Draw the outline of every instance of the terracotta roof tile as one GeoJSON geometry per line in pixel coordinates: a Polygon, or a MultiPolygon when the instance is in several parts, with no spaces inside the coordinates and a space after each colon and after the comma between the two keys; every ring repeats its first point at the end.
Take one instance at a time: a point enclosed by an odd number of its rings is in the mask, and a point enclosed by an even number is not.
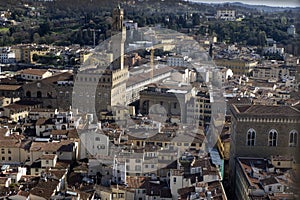
{"type": "Polygon", "coordinates": [[[59,182],[58,180],[52,179],[50,180],[44,181],[40,180],[36,187],[33,188],[29,191],[31,195],[34,195],[45,198],[46,199],[50,199],[50,198],[54,193],[59,182]]]}
{"type": "Polygon", "coordinates": [[[70,152],[74,149],[73,148],[74,145],[72,141],[63,140],[59,142],[33,142],[31,146],[30,151],[39,151],[52,152],[61,151],[66,152],[70,152]]]}
{"type": "Polygon", "coordinates": [[[56,155],[57,154],[43,154],[40,158],[40,159],[45,160],[51,160],[55,159],[56,155]]]}
{"type": "Polygon", "coordinates": [[[41,76],[47,72],[49,70],[45,69],[34,69],[28,68],[30,69],[25,69],[20,72],[21,74],[25,74],[36,75],[41,76]]]}
{"type": "Polygon", "coordinates": [[[133,188],[137,189],[138,188],[145,188],[146,178],[147,177],[140,177],[137,176],[133,177],[127,177],[126,180],[128,187],[129,188],[133,188]]]}
{"type": "Polygon", "coordinates": [[[300,117],[300,111],[293,107],[289,106],[279,106],[261,105],[234,105],[234,108],[236,108],[237,113],[242,114],[247,114],[263,116],[267,116],[271,115],[276,116],[285,116],[300,117]]]}
{"type": "Polygon", "coordinates": [[[0,90],[7,91],[14,91],[19,89],[23,86],[19,85],[0,85],[0,90]]]}

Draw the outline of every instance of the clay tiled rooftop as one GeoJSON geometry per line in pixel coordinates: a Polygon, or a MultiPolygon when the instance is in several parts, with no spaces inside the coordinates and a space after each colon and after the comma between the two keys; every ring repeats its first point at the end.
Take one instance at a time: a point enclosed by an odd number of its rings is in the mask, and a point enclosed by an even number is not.
{"type": "Polygon", "coordinates": [[[268,178],[260,180],[261,184],[264,186],[278,183],[278,181],[275,177],[272,177],[268,178]]]}
{"type": "Polygon", "coordinates": [[[181,198],[185,199],[193,192],[195,192],[195,186],[190,186],[192,187],[187,187],[178,189],[178,194],[179,194],[181,198]]]}
{"type": "Polygon", "coordinates": [[[256,116],[270,116],[268,115],[277,116],[283,116],[300,117],[300,111],[290,106],[278,106],[260,105],[233,105],[233,107],[236,113],[241,114],[250,114],[256,116]]]}
{"type": "Polygon", "coordinates": [[[0,140],[0,146],[4,148],[6,147],[7,148],[11,148],[16,147],[17,149],[20,145],[19,141],[17,140],[0,140]]]}
{"type": "Polygon", "coordinates": [[[67,152],[71,152],[73,149],[73,142],[71,141],[63,141],[59,142],[33,142],[31,146],[30,151],[38,151],[53,152],[60,151],[67,152]]]}
{"type": "Polygon", "coordinates": [[[58,179],[64,178],[62,177],[66,174],[66,170],[60,170],[52,169],[50,172],[52,176],[53,177],[55,177],[53,178],[60,180],[58,179]]]}
{"type": "Polygon", "coordinates": [[[73,130],[51,130],[51,135],[64,135],[68,137],[69,138],[79,138],[79,137],[78,133],[76,129],[71,129],[73,130]]]}
{"type": "Polygon", "coordinates": [[[26,197],[27,198],[29,196],[29,192],[24,191],[20,190],[17,194],[20,196],[26,197]]]}
{"type": "Polygon", "coordinates": [[[39,197],[42,197],[46,199],[50,199],[50,198],[54,193],[59,182],[59,181],[53,179],[52,178],[50,182],[50,180],[46,182],[41,180],[39,181],[38,185],[30,190],[30,194],[35,195],[39,197]]]}
{"type": "Polygon", "coordinates": [[[73,74],[69,72],[66,72],[62,73],[46,78],[42,80],[43,82],[48,83],[55,83],[59,81],[65,81],[69,80],[72,81],[73,79],[73,74]]]}
{"type": "Polygon", "coordinates": [[[19,89],[20,88],[22,87],[19,85],[0,85],[0,90],[9,91],[14,91],[19,89]]]}
{"type": "MultiPolygon", "coordinates": [[[[131,86],[140,82],[148,80],[148,79],[150,76],[150,72],[145,72],[147,73],[143,73],[132,76],[130,76],[127,82],[126,81],[127,86],[131,86]]],[[[153,75],[154,77],[158,75],[159,75],[172,71],[173,69],[169,67],[162,67],[164,68],[155,69],[153,73],[153,75]]]]}
{"type": "Polygon", "coordinates": [[[146,177],[140,177],[137,176],[133,177],[127,177],[126,180],[128,187],[129,188],[145,188],[146,177]]]}
{"type": "Polygon", "coordinates": [[[25,69],[21,71],[21,74],[25,74],[34,75],[41,76],[47,72],[49,70],[45,69],[25,69]]]}
{"type": "Polygon", "coordinates": [[[40,159],[45,160],[51,160],[55,159],[56,155],[54,154],[43,154],[40,158],[40,159]]]}
{"type": "Polygon", "coordinates": [[[39,125],[37,126],[41,125],[50,124],[54,124],[53,120],[50,118],[40,118],[36,121],[36,125],[39,125]]]}

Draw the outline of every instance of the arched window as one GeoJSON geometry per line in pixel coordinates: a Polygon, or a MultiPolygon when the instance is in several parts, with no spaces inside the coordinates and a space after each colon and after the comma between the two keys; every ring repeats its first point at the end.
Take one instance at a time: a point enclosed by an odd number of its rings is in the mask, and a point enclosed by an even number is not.
{"type": "Polygon", "coordinates": [[[41,98],[42,96],[42,92],[41,91],[37,91],[37,98],[41,98]]]}
{"type": "Polygon", "coordinates": [[[253,146],[255,145],[256,135],[256,131],[252,128],[247,131],[246,144],[248,146],[253,146]]]}
{"type": "Polygon", "coordinates": [[[26,97],[30,97],[29,98],[31,97],[31,92],[29,91],[26,92],[26,97]]]}
{"type": "Polygon", "coordinates": [[[277,146],[277,142],[278,134],[276,130],[272,129],[273,130],[269,131],[268,141],[268,145],[271,146],[277,146]]]}
{"type": "Polygon", "coordinates": [[[289,146],[292,147],[296,147],[297,145],[298,136],[298,132],[296,130],[292,130],[289,134],[289,146]]]}

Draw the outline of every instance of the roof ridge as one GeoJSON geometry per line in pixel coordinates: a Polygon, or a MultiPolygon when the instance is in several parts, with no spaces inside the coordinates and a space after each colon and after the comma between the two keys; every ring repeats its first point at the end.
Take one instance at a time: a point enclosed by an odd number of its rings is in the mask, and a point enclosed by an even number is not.
{"type": "Polygon", "coordinates": [[[299,113],[300,113],[300,110],[299,110],[296,108],[292,106],[288,105],[287,106],[289,107],[299,113]]]}
{"type": "Polygon", "coordinates": [[[244,112],[244,113],[248,113],[249,110],[254,107],[254,104],[250,104],[252,105],[246,105],[244,106],[249,106],[244,112]]]}

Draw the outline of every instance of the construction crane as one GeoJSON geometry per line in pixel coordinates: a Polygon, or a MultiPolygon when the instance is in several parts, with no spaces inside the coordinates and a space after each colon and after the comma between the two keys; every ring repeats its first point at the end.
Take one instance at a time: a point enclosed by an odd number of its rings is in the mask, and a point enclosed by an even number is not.
{"type": "Polygon", "coordinates": [[[95,32],[101,32],[101,29],[95,30],[97,29],[84,29],[81,31],[86,32],[84,31],[89,31],[93,32],[93,48],[95,48],[95,44],[96,42],[95,41],[96,37],[95,36],[95,32]]]}

